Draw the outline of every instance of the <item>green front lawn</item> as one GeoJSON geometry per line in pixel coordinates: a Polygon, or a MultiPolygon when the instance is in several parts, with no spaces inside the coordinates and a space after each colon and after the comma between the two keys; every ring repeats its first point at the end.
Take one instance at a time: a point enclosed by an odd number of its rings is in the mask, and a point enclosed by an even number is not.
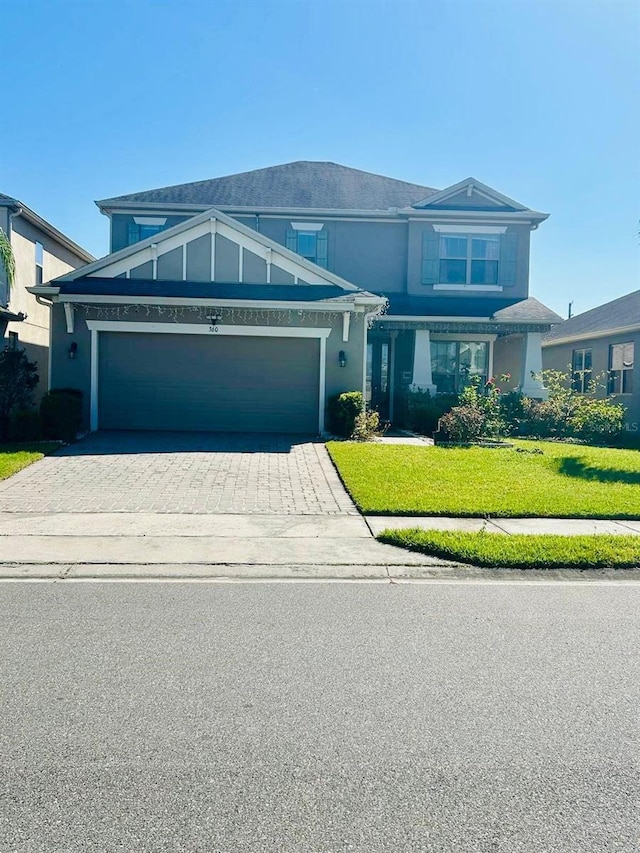
{"type": "Polygon", "coordinates": [[[414,529],[384,530],[377,539],[383,542],[449,560],[467,563],[482,567],[509,568],[568,568],[589,569],[610,567],[615,568],[640,567],[640,536],[628,535],[576,535],[572,536],[519,534],[511,535],[484,532],[476,533],[414,529]]]}
{"type": "Polygon", "coordinates": [[[15,473],[60,448],[60,442],[35,442],[37,443],[23,444],[18,443],[8,444],[0,444],[0,480],[6,479],[15,473]]]}
{"type": "Polygon", "coordinates": [[[362,513],[454,516],[640,518],[640,454],[636,451],[594,447],[552,442],[517,441],[512,448],[455,447],[451,448],[370,443],[330,442],[327,449],[352,497],[362,513]]]}

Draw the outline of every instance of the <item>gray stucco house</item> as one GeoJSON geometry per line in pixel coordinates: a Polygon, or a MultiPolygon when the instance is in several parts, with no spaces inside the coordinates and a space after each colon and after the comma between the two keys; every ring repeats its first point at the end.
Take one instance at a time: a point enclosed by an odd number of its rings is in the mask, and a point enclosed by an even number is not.
{"type": "Polygon", "coordinates": [[[552,329],[543,339],[543,368],[571,372],[574,389],[584,391],[593,377],[597,382],[597,397],[610,397],[626,406],[626,430],[633,434],[640,435],[640,383],[635,372],[635,354],[640,352],[640,289],[617,299],[575,316],[552,329]]]}
{"type": "Polygon", "coordinates": [[[548,217],[471,178],[441,191],[333,164],[302,161],[210,180],[131,194],[97,202],[111,223],[111,255],[31,290],[52,304],[52,386],[81,388],[85,393],[87,427],[95,428],[324,431],[327,399],[340,391],[360,389],[383,417],[397,423],[407,389],[418,387],[433,393],[459,391],[470,375],[513,374],[511,384],[536,397],[546,394],[539,380],[542,338],[561,318],[529,295],[530,234],[548,217]]]}

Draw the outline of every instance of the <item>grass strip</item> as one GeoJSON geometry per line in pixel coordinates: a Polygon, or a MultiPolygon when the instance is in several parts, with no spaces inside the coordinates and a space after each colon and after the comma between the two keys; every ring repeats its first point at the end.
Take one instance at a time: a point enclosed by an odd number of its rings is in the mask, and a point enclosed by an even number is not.
{"type": "Polygon", "coordinates": [[[440,531],[412,528],[383,531],[377,538],[382,542],[433,556],[483,567],[532,569],[576,568],[580,569],[640,567],[640,535],[612,535],[604,534],[582,535],[536,535],[520,534],[512,535],[484,532],[440,531]]]}
{"type": "Polygon", "coordinates": [[[496,449],[479,447],[436,447],[347,442],[329,442],[327,447],[345,485],[360,510],[367,514],[456,516],[465,517],[559,517],[640,519],[640,453],[635,451],[538,441],[515,441],[513,447],[496,449]]]}
{"type": "Polygon", "coordinates": [[[52,453],[60,447],[60,442],[34,442],[36,443],[22,444],[15,443],[7,444],[0,444],[0,480],[4,480],[47,455],[52,453]]]}

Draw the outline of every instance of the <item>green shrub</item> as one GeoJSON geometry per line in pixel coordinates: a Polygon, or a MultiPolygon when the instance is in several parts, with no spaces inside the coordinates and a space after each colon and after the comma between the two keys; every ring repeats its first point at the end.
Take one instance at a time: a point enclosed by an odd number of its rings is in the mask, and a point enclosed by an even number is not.
{"type": "Polygon", "coordinates": [[[367,410],[359,413],[355,419],[354,429],[351,436],[352,440],[363,441],[367,441],[381,434],[379,415],[377,411],[367,410]]]}
{"type": "Polygon", "coordinates": [[[365,410],[363,394],[358,391],[340,393],[330,398],[328,406],[328,425],[330,432],[336,435],[348,438],[352,436],[355,428],[356,417],[365,410]]]}
{"type": "Polygon", "coordinates": [[[458,443],[463,443],[475,441],[483,434],[484,416],[479,409],[471,405],[462,405],[453,408],[440,419],[439,426],[443,439],[458,443]]]}
{"type": "Polygon", "coordinates": [[[16,442],[22,442],[37,441],[42,438],[42,423],[40,414],[38,410],[33,409],[29,410],[17,410],[12,412],[9,419],[9,426],[8,435],[9,441],[16,442]]]}
{"type": "Polygon", "coordinates": [[[457,395],[447,394],[432,396],[429,391],[409,390],[406,396],[406,423],[408,428],[419,434],[430,435],[437,429],[440,418],[454,407],[458,400],[457,395]]]}
{"type": "Polygon", "coordinates": [[[546,401],[540,401],[523,398],[522,403],[525,417],[521,424],[520,434],[527,434],[541,437],[576,438],[591,443],[609,443],[618,439],[623,434],[625,410],[624,406],[609,399],[597,399],[595,395],[598,387],[597,380],[590,381],[587,393],[581,393],[572,388],[570,375],[562,371],[543,371],[543,381],[550,395],[546,401]]]}
{"type": "Polygon", "coordinates": [[[68,442],[74,441],[81,424],[82,404],[82,392],[76,389],[66,388],[64,389],[53,389],[43,396],[40,406],[43,434],[45,438],[62,440],[68,442]]]}

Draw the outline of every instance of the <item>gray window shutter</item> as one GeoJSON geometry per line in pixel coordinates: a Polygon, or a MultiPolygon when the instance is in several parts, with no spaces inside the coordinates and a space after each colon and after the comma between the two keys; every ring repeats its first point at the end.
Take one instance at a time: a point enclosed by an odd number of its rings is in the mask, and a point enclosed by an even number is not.
{"type": "Polygon", "coordinates": [[[286,236],[286,248],[294,252],[297,252],[297,231],[293,229],[287,229],[286,236]]]}
{"type": "Polygon", "coordinates": [[[424,231],[422,237],[422,260],[421,283],[424,285],[436,285],[439,281],[439,233],[432,231],[424,231]]]}
{"type": "Polygon", "coordinates": [[[316,264],[326,269],[328,266],[328,233],[325,231],[319,231],[316,235],[316,264]]]}
{"type": "Polygon", "coordinates": [[[512,287],[516,285],[517,248],[517,234],[512,232],[506,232],[501,237],[500,253],[499,272],[499,284],[504,287],[512,287]]]}

